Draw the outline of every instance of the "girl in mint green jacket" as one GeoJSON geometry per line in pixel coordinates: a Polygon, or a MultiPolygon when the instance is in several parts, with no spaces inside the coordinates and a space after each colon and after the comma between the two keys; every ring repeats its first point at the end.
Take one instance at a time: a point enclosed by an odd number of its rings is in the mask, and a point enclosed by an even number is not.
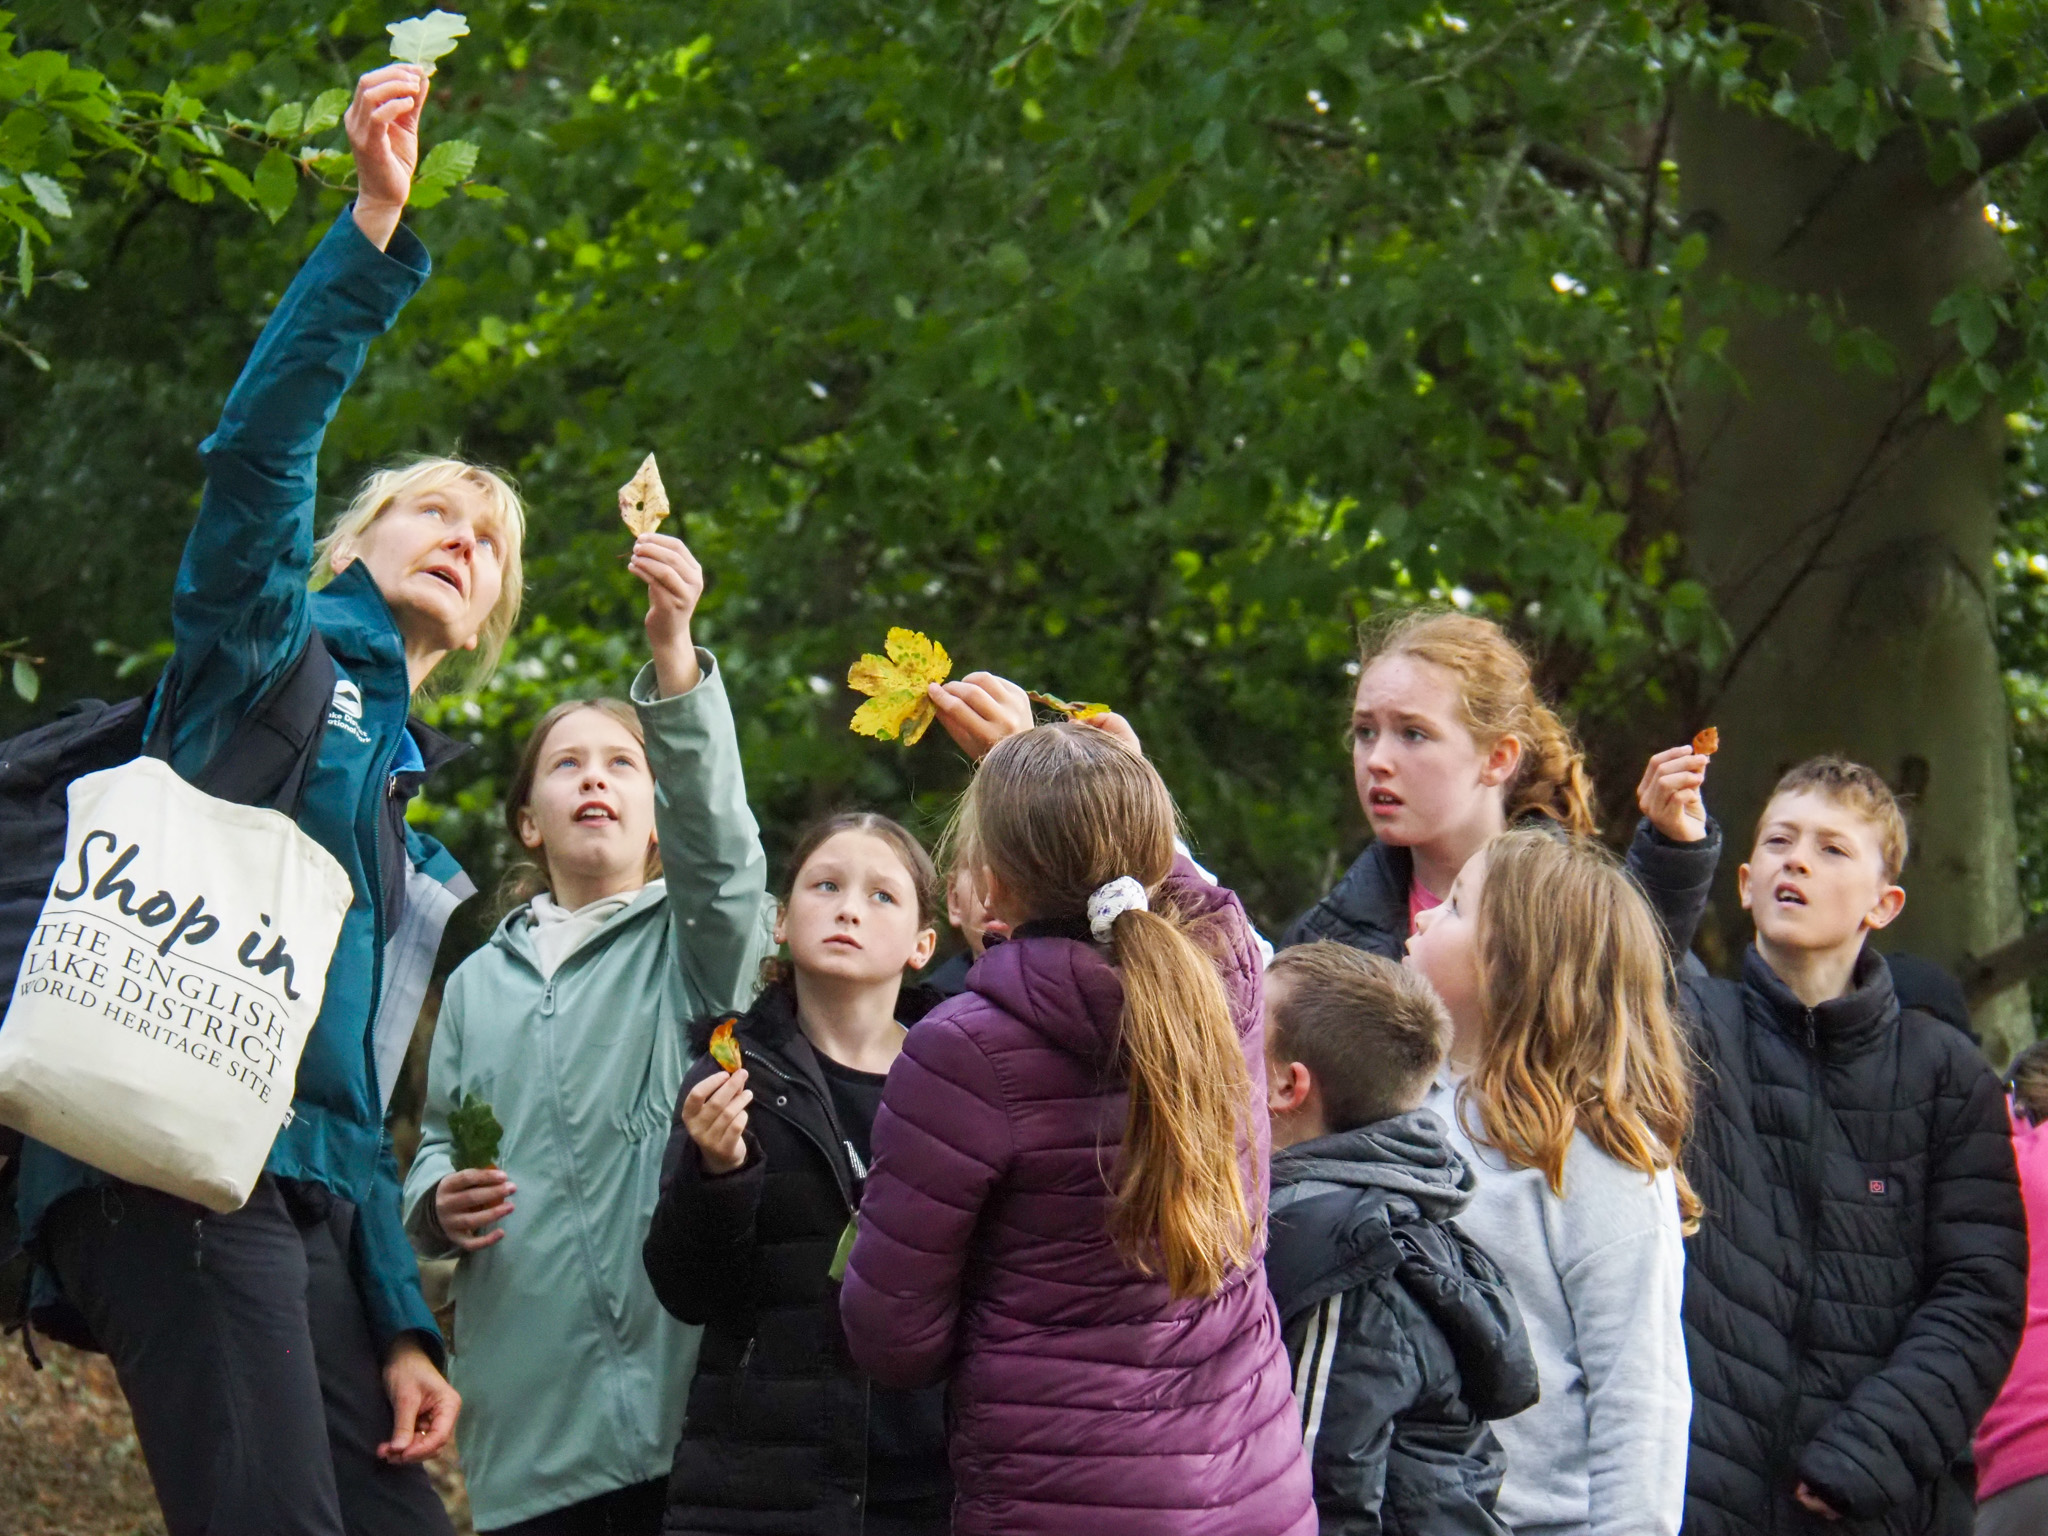
{"type": "Polygon", "coordinates": [[[546,715],[527,743],[507,799],[507,825],[537,863],[548,889],[507,915],[485,947],[456,969],[445,991],[431,1053],[422,1142],[404,1187],[407,1228],[423,1257],[456,1257],[453,1380],[464,1401],[457,1437],[479,1531],[655,1531],[696,1354],[698,1330],[676,1323],[657,1302],[639,1261],[671,1115],[688,1060],[686,1024],[699,1014],[745,1008],[770,938],[764,855],[746,797],[732,717],[713,657],[692,645],[689,622],[704,582],[700,566],[678,539],[653,534],[637,540],[631,567],[649,586],[652,662],[634,682],[631,701],[567,702],[546,715]],[[457,1170],[448,1116],[469,1094],[489,1103],[503,1129],[495,1168],[457,1170]]]}

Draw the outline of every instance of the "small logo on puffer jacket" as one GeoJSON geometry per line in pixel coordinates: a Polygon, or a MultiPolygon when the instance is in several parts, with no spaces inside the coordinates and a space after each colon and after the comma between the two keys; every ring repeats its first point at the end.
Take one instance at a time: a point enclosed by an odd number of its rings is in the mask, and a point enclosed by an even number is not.
{"type": "Polygon", "coordinates": [[[1883,1179],[1870,1179],[1868,1183],[1868,1193],[1873,1196],[1884,1196],[1887,1191],[1887,1182],[1883,1179]]]}

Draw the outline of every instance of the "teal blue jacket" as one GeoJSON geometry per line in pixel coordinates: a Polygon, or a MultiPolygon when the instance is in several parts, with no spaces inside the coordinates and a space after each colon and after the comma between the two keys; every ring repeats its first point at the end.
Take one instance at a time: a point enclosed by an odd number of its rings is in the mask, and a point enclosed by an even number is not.
{"type": "MultiPolygon", "coordinates": [[[[401,635],[376,583],[359,563],[311,594],[317,459],[324,432],[367,352],[430,272],[427,252],[403,226],[380,253],[345,212],[304,265],[267,324],[200,453],[208,474],[197,521],[187,542],[172,600],[174,651],[157,698],[172,721],[170,763],[184,775],[195,776],[266,688],[296,659],[317,625],[341,677],[360,691],[361,707],[331,711],[298,823],[347,869],[355,893],[328,971],[323,1004],[299,1065],[291,1121],[280,1133],[266,1166],[273,1175],[318,1183],[357,1208],[351,1264],[379,1350],[410,1330],[438,1356],[441,1338],[420,1292],[416,1260],[400,1221],[398,1173],[385,1125],[386,1103],[447,916],[471,887],[445,849],[406,829],[406,900],[395,912],[380,877],[380,840],[392,838],[386,800],[417,788],[417,776],[399,772],[411,688],[401,635]]],[[[24,1234],[32,1237],[51,1202],[101,1176],[49,1148],[30,1142],[22,1163],[20,1209],[24,1234]]],[[[444,754],[416,733],[426,762],[444,754]]]]}

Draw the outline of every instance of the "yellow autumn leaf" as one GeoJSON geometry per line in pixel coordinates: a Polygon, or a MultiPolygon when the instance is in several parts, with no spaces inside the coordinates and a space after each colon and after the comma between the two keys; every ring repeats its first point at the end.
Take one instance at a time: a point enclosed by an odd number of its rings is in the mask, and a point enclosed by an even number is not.
{"type": "Polygon", "coordinates": [[[1097,702],[1066,701],[1044,692],[1029,691],[1026,696],[1031,701],[1056,711],[1071,720],[1080,721],[1099,717],[1111,713],[1111,706],[1097,702]]]}
{"type": "Polygon", "coordinates": [[[921,633],[898,627],[887,632],[884,657],[866,653],[848,670],[848,686],[871,697],[855,713],[850,724],[853,732],[885,740],[900,739],[905,746],[917,744],[936,714],[927,692],[929,684],[946,681],[952,662],[942,645],[921,633]]]}

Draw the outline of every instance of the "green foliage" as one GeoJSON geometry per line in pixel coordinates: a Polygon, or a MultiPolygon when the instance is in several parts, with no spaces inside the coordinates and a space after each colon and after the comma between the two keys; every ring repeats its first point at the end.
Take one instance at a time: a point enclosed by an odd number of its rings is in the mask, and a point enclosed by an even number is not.
{"type": "Polygon", "coordinates": [[[464,1092],[461,1103],[449,1111],[448,1121],[455,1169],[496,1168],[503,1131],[491,1105],[472,1092],[464,1092]]]}
{"type": "MultiPolygon", "coordinates": [[[[1811,304],[1815,334],[1848,369],[1897,370],[1886,343],[1803,294],[1735,293],[1708,276],[1706,234],[1680,223],[1672,93],[1710,91],[1863,158],[1916,144],[1929,179],[1961,174],[1968,128],[2039,85],[2042,5],[1951,5],[1952,39],[1858,25],[1828,45],[1659,6],[1491,0],[1450,10],[1417,0],[902,5],[875,0],[716,0],[537,7],[500,1],[468,9],[469,37],[436,76],[416,220],[437,267],[330,432],[326,485],[337,504],[363,471],[408,450],[459,451],[514,469],[531,495],[529,623],[495,681],[432,712],[478,748],[417,814],[484,875],[503,863],[497,796],[522,731],[565,693],[624,692],[645,650],[611,493],[650,448],[660,452],[680,527],[712,576],[700,623],[735,695],[752,792],[776,844],[819,810],[859,802],[936,819],[964,769],[936,740],[907,753],[852,738],[846,666],[895,623],[943,636],[958,662],[1130,713],[1181,800],[1200,850],[1275,924],[1321,889],[1362,838],[1341,732],[1357,621],[1389,606],[1434,599],[1501,615],[1530,637],[1597,748],[1649,709],[1677,715],[1726,637],[1678,542],[1673,402],[1689,384],[1728,372],[1728,304],[1811,304]]],[[[0,90],[39,113],[32,154],[0,113],[0,197],[34,221],[34,271],[59,259],[96,283],[90,303],[53,286],[6,295],[0,316],[54,371],[10,361],[2,389],[38,391],[36,411],[0,423],[0,559],[61,695],[107,687],[112,657],[158,655],[170,575],[198,485],[192,456],[266,311],[344,196],[334,137],[352,74],[385,58],[385,9],[216,0],[180,21],[98,31],[69,6],[39,5],[0,67],[91,78],[119,143],[70,127],[62,153],[43,149],[65,92],[0,90]],[[47,178],[73,212],[57,218],[22,172],[47,178]]],[[[2020,160],[1993,183],[2019,284],[1987,278],[1932,310],[1958,347],[1928,401],[1953,416],[2024,409],[2040,394],[2048,180],[2020,160]]],[[[1596,760],[1618,804],[1635,765],[1596,760]]]]}

